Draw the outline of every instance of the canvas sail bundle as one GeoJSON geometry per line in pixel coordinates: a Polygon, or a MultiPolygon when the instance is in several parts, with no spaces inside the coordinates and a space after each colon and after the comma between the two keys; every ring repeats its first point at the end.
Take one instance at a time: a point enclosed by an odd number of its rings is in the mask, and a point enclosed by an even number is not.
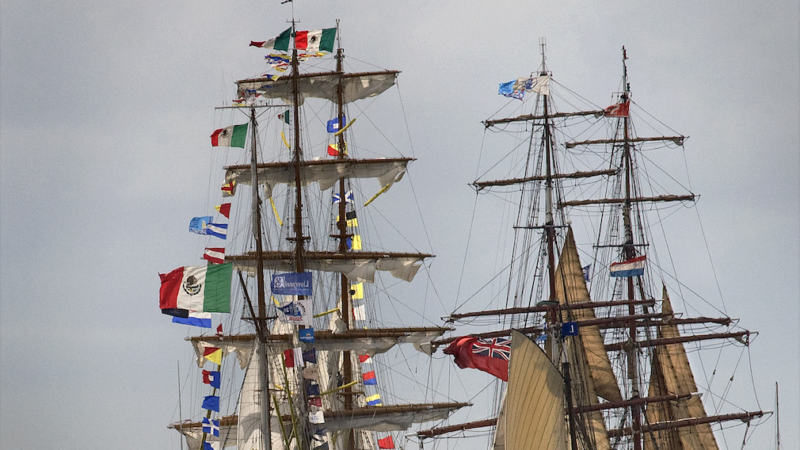
{"type": "MultiPolygon", "coordinates": [[[[343,90],[343,101],[347,103],[379,95],[394,85],[399,71],[384,71],[382,72],[369,72],[348,74],[340,73],[318,73],[300,74],[297,79],[299,92],[300,104],[302,104],[305,98],[319,98],[333,102],[337,102],[339,85],[343,90]]],[[[282,77],[277,80],[267,77],[241,80],[237,81],[239,97],[244,97],[256,94],[266,98],[283,100],[286,104],[292,104],[293,93],[292,81],[291,77],[282,77]]]]}
{"type": "MultiPolygon", "coordinates": [[[[343,178],[376,178],[382,188],[400,180],[412,158],[394,158],[392,159],[356,160],[312,160],[301,163],[300,176],[302,186],[307,186],[313,183],[317,183],[320,190],[328,190],[339,180],[343,178]]],[[[265,196],[272,197],[273,188],[279,184],[295,184],[294,163],[288,162],[258,164],[257,173],[259,184],[264,186],[265,196]]],[[[234,181],[238,183],[248,185],[252,184],[252,174],[250,165],[226,167],[226,183],[234,181]]]]}

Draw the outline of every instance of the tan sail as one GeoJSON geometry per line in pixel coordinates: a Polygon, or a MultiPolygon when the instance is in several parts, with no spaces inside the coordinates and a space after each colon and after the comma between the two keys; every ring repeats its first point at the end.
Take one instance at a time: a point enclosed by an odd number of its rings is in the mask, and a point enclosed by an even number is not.
{"type": "MultiPolygon", "coordinates": [[[[653,364],[648,396],[695,393],[697,389],[685,349],[682,344],[672,344],[656,348],[652,363],[653,364]]],[[[663,448],[678,450],[715,450],[719,449],[709,423],[679,428],[660,430],[646,434],[643,438],[645,450],[655,450],[663,448]]],[[[649,423],[665,422],[689,418],[703,418],[707,416],[699,396],[694,396],[688,399],[664,403],[655,403],[648,405],[645,416],[649,423]]],[[[659,327],[658,338],[672,338],[681,336],[676,324],[666,324],[659,327]]],[[[662,312],[669,313],[673,312],[667,291],[664,286],[663,295],[662,312]]]]}
{"type": "Polygon", "coordinates": [[[563,379],[557,369],[539,347],[530,338],[519,332],[512,330],[511,357],[508,386],[503,411],[498,419],[495,449],[512,450],[525,450],[533,448],[539,448],[551,450],[568,450],[568,434],[565,413],[563,379]]]}
{"type": "MultiPolygon", "coordinates": [[[[582,326],[579,331],[583,349],[597,394],[608,401],[621,401],[622,397],[610,364],[598,326],[582,326]]],[[[591,301],[584,278],[571,227],[567,234],[556,273],[556,292],[561,304],[591,301]]],[[[582,321],[595,319],[594,309],[587,309],[570,310],[569,316],[561,317],[565,321],[582,321]]]]}
{"type": "MultiPolygon", "coordinates": [[[[598,396],[610,401],[621,401],[622,397],[610,364],[598,326],[581,326],[579,330],[579,339],[570,340],[574,346],[570,358],[575,397],[581,404],[599,404],[598,396]],[[578,395],[581,391],[585,395],[578,395]]],[[[562,305],[590,301],[582,271],[572,230],[569,228],[556,272],[556,295],[562,305]]],[[[586,414],[587,424],[591,431],[597,450],[610,448],[607,432],[602,413],[595,411],[586,414]]],[[[562,321],[581,321],[595,319],[594,309],[578,309],[563,314],[562,321]]]]}

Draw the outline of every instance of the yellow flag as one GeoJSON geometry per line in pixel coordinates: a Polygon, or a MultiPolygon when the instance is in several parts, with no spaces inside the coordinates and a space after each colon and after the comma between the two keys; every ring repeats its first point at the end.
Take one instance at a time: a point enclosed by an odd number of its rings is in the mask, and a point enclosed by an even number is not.
{"type": "Polygon", "coordinates": [[[204,358],[209,361],[213,362],[220,366],[222,357],[222,350],[219,348],[212,347],[208,347],[204,349],[204,358]]]}
{"type": "Polygon", "coordinates": [[[364,297],[363,283],[359,283],[355,284],[352,284],[350,290],[352,300],[353,299],[363,299],[364,297]]]}

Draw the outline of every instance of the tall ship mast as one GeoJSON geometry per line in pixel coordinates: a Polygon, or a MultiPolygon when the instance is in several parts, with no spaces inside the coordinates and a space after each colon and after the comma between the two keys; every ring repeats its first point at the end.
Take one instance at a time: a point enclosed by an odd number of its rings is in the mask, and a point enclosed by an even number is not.
{"type": "MultiPolygon", "coordinates": [[[[493,167],[473,185],[477,193],[508,200],[488,213],[495,227],[503,213],[512,218],[510,234],[498,229],[500,251],[511,256],[479,291],[456,307],[461,310],[466,303],[477,311],[455,311],[445,320],[458,328],[450,337],[433,340],[461,368],[480,369],[475,375],[494,385],[492,400],[471,408],[471,420],[445,424],[416,433],[422,443],[453,437],[490,436],[486,446],[496,449],[720,449],[715,432],[734,424],[744,424],[743,437],[736,440],[736,446],[746,443],[752,426],[769,412],[731,407],[733,401],[698,381],[688,356],[702,345],[716,349],[735,346],[745,351],[756,334],[741,328],[728,316],[692,317],[680,313],[678,307],[691,308],[693,293],[675,277],[669,247],[662,248],[654,235],[664,228],[665,211],[674,212],[674,205],[691,206],[697,196],[688,190],[682,193],[661,192],[667,184],[655,176],[656,151],[681,149],[687,137],[677,134],[639,136],[631,118],[637,105],[633,103],[624,48],[622,88],[611,106],[599,108],[556,82],[546,63],[545,46],[542,42],[542,62],[536,73],[501,84],[499,93],[531,109],[484,121],[488,137],[502,137],[513,151],[491,156],[493,167]],[[474,417],[477,407],[485,407],[485,417],[474,417]],[[683,294],[676,304],[669,297],[683,294]]],[[[488,267],[491,260],[482,255],[481,266],[488,267]]],[[[485,147],[496,153],[494,141],[485,147]]]]}
{"type": "MultiPolygon", "coordinates": [[[[387,251],[365,230],[370,204],[386,200],[378,197],[402,179],[413,157],[357,157],[366,148],[353,144],[363,110],[349,106],[384,93],[394,85],[399,72],[394,70],[348,72],[337,28],[302,31],[295,24],[271,40],[251,42],[251,46],[267,49],[268,73],[236,81],[238,95],[232,106],[218,109],[234,124],[214,131],[211,146],[232,147],[225,155],[237,163],[224,165],[223,196],[239,195],[219,207],[230,220],[229,246],[206,248],[207,266],[184,267],[162,277],[161,312],[178,317],[222,312],[218,332],[188,336],[209,395],[203,395],[203,414],[168,425],[182,435],[190,449],[236,447],[240,449],[359,450],[396,447],[394,440],[413,424],[443,419],[467,403],[457,402],[432,403],[426,398],[399,404],[383,402],[395,368],[381,362],[382,355],[398,351],[397,345],[408,344],[429,355],[432,341],[447,332],[447,326],[378,327],[382,289],[371,287],[384,277],[411,283],[430,254],[413,251],[387,251]],[[228,299],[229,306],[201,308],[196,303],[169,303],[170,288],[186,296],[187,274],[200,274],[191,279],[205,288],[205,297],[211,294],[211,273],[225,268],[219,279],[227,278],[228,288],[212,292],[228,299]],[[333,62],[333,69],[319,69],[333,62]]],[[[192,221],[197,233],[219,237],[220,217],[192,221]]],[[[403,323],[398,316],[389,322],[403,323]]]]}

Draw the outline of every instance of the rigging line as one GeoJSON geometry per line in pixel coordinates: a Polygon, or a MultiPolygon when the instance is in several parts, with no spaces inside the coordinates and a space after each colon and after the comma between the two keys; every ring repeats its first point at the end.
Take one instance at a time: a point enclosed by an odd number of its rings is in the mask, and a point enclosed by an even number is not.
{"type": "MultiPolygon", "coordinates": [[[[514,156],[517,152],[518,149],[522,147],[526,143],[530,141],[522,139],[506,153],[506,155],[501,158],[494,164],[486,169],[482,174],[478,174],[476,169],[476,175],[475,180],[477,180],[481,177],[486,176],[488,172],[497,167],[504,161],[508,158],[514,156]]],[[[480,164],[478,165],[478,169],[480,168],[480,164]]],[[[514,165],[512,162],[512,169],[514,165]]],[[[479,158],[479,163],[481,162],[479,158]]]]}
{"type": "MultiPolygon", "coordinates": [[[[397,297],[389,294],[388,289],[383,281],[381,277],[381,284],[384,288],[378,292],[382,292],[385,297],[392,300],[391,304],[396,314],[395,317],[404,317],[397,311],[395,303],[398,303],[408,309],[411,313],[415,314],[432,325],[438,325],[431,318],[427,317],[411,307],[397,297]]],[[[402,282],[398,281],[396,283],[392,284],[389,288],[398,284],[402,282]]]]}
{"type": "MultiPolygon", "coordinates": [[[[453,312],[457,311],[463,305],[458,305],[461,290],[464,279],[464,274],[469,252],[475,222],[477,207],[477,201],[479,194],[476,192],[473,205],[472,214],[470,220],[470,224],[467,236],[467,242],[462,261],[462,265],[454,301],[454,305],[453,312]]],[[[470,300],[473,297],[469,297],[465,302],[470,300]]],[[[476,292],[473,296],[478,294],[476,292]]],[[[485,284],[481,289],[486,286],[485,284]]]]}
{"type": "Polygon", "coordinates": [[[361,117],[365,118],[374,128],[385,140],[389,145],[392,148],[396,151],[398,156],[403,156],[402,153],[386,135],[381,128],[376,125],[371,119],[369,115],[366,114],[366,110],[375,103],[374,100],[368,103],[365,108],[362,108],[358,105],[354,103],[353,106],[357,107],[361,113],[361,117]]]}
{"type": "MultiPolygon", "coordinates": [[[[409,364],[408,361],[416,356],[406,356],[401,347],[403,346],[397,346],[402,356],[401,361],[393,361],[392,364],[385,364],[376,362],[376,364],[395,376],[411,381],[415,385],[420,386],[418,380],[403,373],[395,368],[401,362],[406,364],[409,373],[414,373],[409,364]]],[[[425,387],[434,393],[448,399],[448,401],[455,402],[456,400],[441,392],[428,386],[425,387]]],[[[390,393],[396,398],[408,403],[413,403],[412,401],[397,395],[399,391],[390,393]]],[[[432,365],[428,364],[429,368],[432,365]]],[[[415,349],[415,353],[418,353],[415,349]]]]}
{"type": "Polygon", "coordinates": [[[409,141],[409,145],[411,148],[412,156],[416,157],[415,149],[411,135],[410,129],[403,101],[402,95],[400,91],[400,86],[398,81],[396,81],[395,84],[397,87],[397,91],[401,109],[407,134],[409,141]]]}
{"type": "MultiPolygon", "coordinates": [[[[665,175],[670,179],[676,183],[682,188],[687,190],[689,192],[693,192],[689,188],[685,187],[681,182],[676,179],[663,169],[653,160],[646,156],[640,148],[639,154],[642,158],[656,167],[659,171],[665,175]]],[[[660,184],[659,185],[661,188],[660,184]]]]}
{"type": "Polygon", "coordinates": [[[695,204],[695,209],[703,238],[704,243],[711,267],[714,278],[723,308],[725,314],[727,315],[727,309],[721,287],[720,283],[714,263],[712,258],[710,249],[704,228],[700,216],[699,209],[697,204],[695,204]]]}
{"type": "Polygon", "coordinates": [[[590,105],[594,108],[598,109],[602,109],[602,107],[594,103],[590,100],[573,91],[566,86],[557,81],[554,77],[551,76],[551,82],[583,101],[590,105]]]}
{"type": "MultiPolygon", "coordinates": [[[[681,134],[677,131],[673,129],[666,124],[662,122],[643,108],[636,102],[631,99],[630,102],[637,106],[637,108],[643,112],[648,116],[654,120],[674,133],[675,133],[679,135],[681,134]]],[[[654,127],[650,126],[654,129],[656,128],[654,127]]],[[[647,123],[646,120],[645,123],[647,123]]]]}
{"type": "MultiPolygon", "coordinates": [[[[380,70],[383,71],[390,70],[385,68],[384,67],[378,66],[369,62],[361,60],[353,56],[348,54],[347,56],[347,60],[353,60],[380,70]]],[[[348,65],[347,63],[348,68],[352,68],[352,66],[348,61],[348,65]]]]}
{"type": "Polygon", "coordinates": [[[748,355],[748,364],[750,371],[750,377],[755,399],[759,410],[764,409],[760,406],[760,402],[758,398],[758,393],[755,382],[754,377],[754,373],[752,365],[752,358],[750,352],[750,348],[749,344],[746,348],[748,355]]]}
{"type": "MultiPolygon", "coordinates": [[[[461,304],[456,307],[452,312],[456,312],[469,301],[475,297],[476,297],[479,292],[501,275],[507,270],[518,260],[523,256],[518,256],[515,260],[506,265],[502,270],[497,271],[497,273],[488,281],[483,285],[471,296],[461,304]]],[[[527,253],[531,249],[532,245],[526,249],[521,253],[527,253]]]]}

